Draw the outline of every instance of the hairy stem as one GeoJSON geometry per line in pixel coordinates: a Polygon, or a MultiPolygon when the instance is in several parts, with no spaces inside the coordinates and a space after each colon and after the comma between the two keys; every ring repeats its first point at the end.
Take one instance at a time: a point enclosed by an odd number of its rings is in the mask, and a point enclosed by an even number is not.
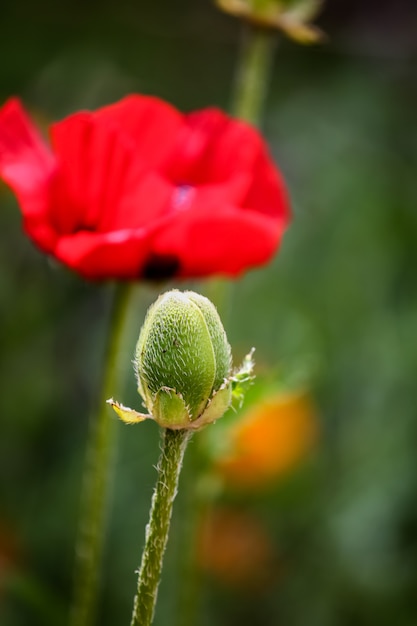
{"type": "Polygon", "coordinates": [[[132,308],[132,296],[134,288],[131,284],[117,286],[114,297],[111,325],[100,402],[97,414],[93,416],[87,446],[87,455],[83,481],[81,508],[77,541],[74,584],[74,595],[71,616],[71,626],[90,626],[94,623],[97,604],[105,530],[109,487],[112,479],[115,451],[116,420],[111,419],[105,400],[115,392],[123,377],[124,370],[118,366],[119,355],[131,326],[128,319],[132,308]]]}
{"type": "Polygon", "coordinates": [[[164,553],[167,543],[173,504],[177,491],[179,476],[181,470],[184,453],[190,436],[189,431],[164,429],[163,438],[163,444],[158,465],[158,477],[152,500],[149,522],[146,529],[146,539],[139,572],[137,594],[135,598],[131,626],[148,626],[152,623],[161,573],[164,553]]]}

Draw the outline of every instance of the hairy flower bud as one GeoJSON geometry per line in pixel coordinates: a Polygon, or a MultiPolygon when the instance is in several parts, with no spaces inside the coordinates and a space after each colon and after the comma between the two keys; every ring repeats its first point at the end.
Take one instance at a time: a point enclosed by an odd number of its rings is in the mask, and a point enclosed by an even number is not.
{"type": "Polygon", "coordinates": [[[182,292],[174,290],[162,295],[150,308],[140,334],[136,350],[135,365],[140,393],[148,410],[161,425],[168,427],[182,427],[202,416],[211,401],[220,392],[216,405],[220,403],[221,413],[212,418],[220,417],[230,403],[231,393],[230,385],[225,385],[231,366],[231,351],[219,316],[213,304],[206,298],[193,292],[182,292]]]}
{"type": "Polygon", "coordinates": [[[162,427],[174,429],[198,429],[221,417],[231,404],[233,399],[240,402],[245,385],[252,380],[252,353],[246,358],[241,370],[231,375],[231,350],[222,323],[214,305],[205,297],[190,291],[183,292],[173,290],[162,294],[149,309],[137,343],[134,363],[139,392],[150,415],[141,414],[110,399],[109,402],[122,420],[129,423],[135,423],[151,416],[162,427]]]}

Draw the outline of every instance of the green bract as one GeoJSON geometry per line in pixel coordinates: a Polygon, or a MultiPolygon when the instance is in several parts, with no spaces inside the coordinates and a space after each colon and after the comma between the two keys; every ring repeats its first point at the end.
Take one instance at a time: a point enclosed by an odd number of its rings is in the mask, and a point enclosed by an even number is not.
{"type": "Polygon", "coordinates": [[[172,290],[160,296],[149,309],[137,343],[134,362],[139,392],[150,415],[142,414],[109,400],[119,417],[130,424],[151,417],[163,427],[177,429],[198,429],[222,416],[232,402],[232,397],[242,393],[242,385],[251,378],[252,361],[249,355],[241,372],[231,375],[231,350],[220,318],[213,304],[205,297],[190,291],[183,292],[172,290]]]}

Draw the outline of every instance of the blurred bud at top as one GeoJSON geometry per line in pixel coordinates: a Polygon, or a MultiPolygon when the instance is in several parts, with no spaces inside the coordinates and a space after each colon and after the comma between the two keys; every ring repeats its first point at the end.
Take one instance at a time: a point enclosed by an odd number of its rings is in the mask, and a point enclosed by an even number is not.
{"type": "Polygon", "coordinates": [[[318,28],[310,24],[319,12],[323,4],[323,0],[215,0],[218,7],[222,10],[235,16],[257,25],[280,30],[292,39],[302,44],[308,44],[317,42],[323,39],[324,35],[318,28]]]}

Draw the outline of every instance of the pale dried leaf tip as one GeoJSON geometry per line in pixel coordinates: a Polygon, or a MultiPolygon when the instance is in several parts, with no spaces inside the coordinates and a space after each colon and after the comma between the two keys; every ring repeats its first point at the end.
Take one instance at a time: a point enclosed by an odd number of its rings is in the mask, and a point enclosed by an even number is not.
{"type": "Polygon", "coordinates": [[[130,424],[134,424],[139,423],[147,419],[151,418],[151,416],[147,414],[140,413],[113,400],[113,398],[111,398],[106,401],[113,409],[121,420],[125,423],[130,424]]]}

